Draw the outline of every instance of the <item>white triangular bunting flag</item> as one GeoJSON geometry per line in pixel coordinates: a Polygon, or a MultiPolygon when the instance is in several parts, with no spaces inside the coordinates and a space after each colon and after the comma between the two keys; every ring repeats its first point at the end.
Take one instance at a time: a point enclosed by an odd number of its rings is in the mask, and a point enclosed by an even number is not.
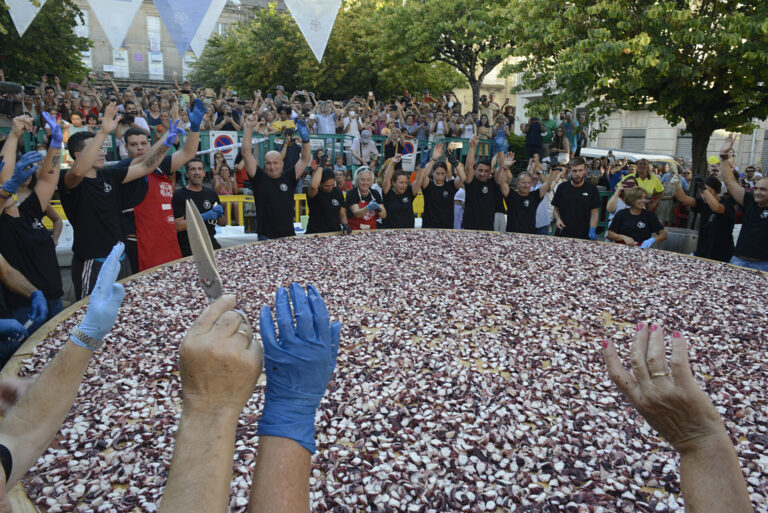
{"type": "Polygon", "coordinates": [[[30,0],[6,0],[5,2],[9,8],[10,15],[16,29],[21,38],[47,0],[39,0],[40,6],[36,7],[30,0]]]}
{"type": "Polygon", "coordinates": [[[339,9],[341,4],[341,0],[284,0],[287,6],[318,61],[321,62],[325,50],[339,9]]]}
{"type": "Polygon", "coordinates": [[[200,57],[227,2],[227,0],[213,0],[195,35],[190,43],[190,47],[197,57],[200,57]]]}
{"type": "Polygon", "coordinates": [[[126,35],[136,14],[142,3],[142,0],[89,0],[90,7],[96,17],[113,49],[117,50],[122,47],[126,35]]]}
{"type": "Polygon", "coordinates": [[[189,46],[210,6],[209,0],[154,0],[155,5],[166,28],[181,58],[183,59],[189,46]]]}

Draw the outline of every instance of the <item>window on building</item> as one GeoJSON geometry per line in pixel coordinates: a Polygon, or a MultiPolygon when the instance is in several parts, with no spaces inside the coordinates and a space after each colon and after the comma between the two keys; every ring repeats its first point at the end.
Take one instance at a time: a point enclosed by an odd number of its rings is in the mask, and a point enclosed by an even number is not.
{"type": "Polygon", "coordinates": [[[678,131],[675,156],[685,157],[686,162],[690,162],[692,159],[692,135],[689,133],[684,133],[684,129],[679,129],[678,131]]]}
{"type": "Polygon", "coordinates": [[[763,169],[763,175],[766,176],[766,170],[768,170],[768,130],[765,130],[763,141],[762,151],[760,159],[760,164],[763,169]]]}
{"type": "Polygon", "coordinates": [[[183,79],[187,80],[192,71],[192,67],[195,63],[197,59],[196,58],[194,52],[186,52],[183,61],[183,79]]]}
{"type": "Polygon", "coordinates": [[[646,129],[623,129],[621,136],[621,149],[634,152],[645,152],[645,137],[646,129]]]}
{"type": "Polygon", "coordinates": [[[129,78],[129,69],[128,52],[126,48],[121,48],[117,50],[113,50],[114,78],[129,78]]]}
{"type": "Polygon", "coordinates": [[[223,35],[227,33],[229,29],[229,24],[220,23],[216,23],[216,33],[220,35],[223,35]]]}

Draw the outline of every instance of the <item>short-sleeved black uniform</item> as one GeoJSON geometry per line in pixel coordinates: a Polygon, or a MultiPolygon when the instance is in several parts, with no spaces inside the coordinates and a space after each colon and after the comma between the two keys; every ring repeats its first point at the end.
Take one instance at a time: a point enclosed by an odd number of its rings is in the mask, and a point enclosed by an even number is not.
{"type": "Polygon", "coordinates": [[[511,191],[506,199],[507,207],[507,222],[506,231],[511,232],[532,234],[536,233],[536,214],[538,206],[542,199],[539,190],[531,190],[527,196],[522,196],[516,191],[511,191]]]}
{"type": "Polygon", "coordinates": [[[485,182],[480,182],[476,177],[473,181],[464,185],[466,194],[464,215],[463,217],[462,228],[468,229],[492,231],[494,228],[494,220],[498,202],[502,196],[499,186],[492,178],[485,182]]]}
{"type": "MultiPolygon", "coordinates": [[[[13,217],[6,213],[0,215],[0,252],[10,265],[17,270],[49,299],[57,299],[63,295],[62,283],[55,248],[52,237],[42,222],[44,214],[37,194],[33,191],[18,207],[19,217],[13,217]]],[[[5,289],[5,296],[8,307],[12,309],[26,306],[30,303],[27,298],[5,289]]]]}
{"type": "Polygon", "coordinates": [[[424,199],[424,211],[422,215],[422,228],[437,228],[452,229],[454,220],[454,197],[457,191],[454,180],[446,181],[443,185],[439,186],[434,183],[434,180],[430,180],[429,184],[422,191],[424,199]]]}
{"type": "Polygon", "coordinates": [[[383,221],[383,228],[392,229],[414,228],[415,224],[414,218],[413,203],[414,196],[411,185],[409,183],[403,194],[397,194],[393,186],[384,196],[384,206],[386,209],[387,217],[383,221]]]}
{"type": "MultiPolygon", "coordinates": [[[[179,218],[186,217],[186,200],[191,199],[198,209],[201,214],[209,211],[213,209],[215,204],[220,203],[219,197],[215,191],[204,186],[201,191],[193,191],[185,187],[176,191],[173,196],[172,203],[174,218],[179,218]]],[[[192,254],[187,231],[177,231],[177,237],[182,256],[189,256],[192,254]]],[[[221,247],[215,237],[215,232],[216,220],[206,222],[206,227],[214,249],[218,249],[221,247]]]]}
{"type": "Polygon", "coordinates": [[[309,218],[307,226],[306,233],[316,233],[335,232],[340,230],[340,220],[339,213],[345,202],[342,192],[338,187],[334,187],[330,192],[326,193],[319,189],[317,193],[313,198],[308,196],[309,218]]]}
{"type": "Polygon", "coordinates": [[[616,213],[609,226],[609,230],[622,235],[630,236],[637,242],[641,243],[654,235],[652,234],[662,231],[664,228],[654,213],[644,209],[637,215],[632,214],[630,208],[625,208],[616,213]]]}
{"type": "Polygon", "coordinates": [[[576,238],[587,239],[590,226],[590,220],[591,210],[595,208],[599,209],[601,205],[600,195],[596,186],[588,182],[583,182],[583,186],[577,187],[573,186],[571,182],[564,182],[558,186],[551,204],[559,210],[561,219],[566,226],[565,230],[557,230],[555,235],[576,238]]]}
{"type": "Polygon", "coordinates": [[[74,230],[73,254],[81,260],[107,257],[115,244],[124,240],[121,211],[120,190],[129,168],[117,166],[98,170],[96,178],[84,177],[78,185],[72,189],[67,189],[65,185],[66,172],[61,173],[59,184],[61,202],[66,215],[74,230]]]}
{"type": "Polygon", "coordinates": [[[294,212],[294,190],[297,182],[295,166],[289,169],[284,169],[279,178],[270,178],[261,167],[257,167],[256,173],[250,178],[251,189],[253,193],[257,214],[258,234],[271,239],[296,235],[293,226],[294,212]]]}
{"type": "Polygon", "coordinates": [[[754,193],[750,191],[744,194],[743,205],[742,203],[744,214],[742,220],[742,227],[734,252],[735,256],[763,261],[768,261],[768,207],[761,207],[756,204],[754,198],[754,193]]]}
{"type": "Polygon", "coordinates": [[[726,211],[722,214],[715,214],[706,202],[700,198],[696,198],[696,206],[692,209],[701,215],[699,234],[697,248],[694,254],[699,257],[725,262],[731,261],[734,251],[733,231],[735,216],[735,203],[732,198],[728,197],[720,200],[726,211]]]}

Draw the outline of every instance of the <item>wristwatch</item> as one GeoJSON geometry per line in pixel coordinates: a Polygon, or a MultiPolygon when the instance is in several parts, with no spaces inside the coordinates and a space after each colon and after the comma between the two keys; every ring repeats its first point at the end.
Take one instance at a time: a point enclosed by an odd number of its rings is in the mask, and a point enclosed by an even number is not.
{"type": "Polygon", "coordinates": [[[86,334],[79,329],[79,327],[75,327],[72,331],[70,335],[70,339],[77,345],[84,348],[95,352],[100,349],[103,344],[103,340],[92,337],[86,334]]]}

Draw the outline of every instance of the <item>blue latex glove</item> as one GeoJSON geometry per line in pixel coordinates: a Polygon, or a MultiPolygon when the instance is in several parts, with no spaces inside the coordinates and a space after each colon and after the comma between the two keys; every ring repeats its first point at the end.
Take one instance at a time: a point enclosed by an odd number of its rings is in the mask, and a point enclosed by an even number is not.
{"type": "Polygon", "coordinates": [[[651,247],[656,241],[655,237],[651,237],[647,239],[640,245],[641,249],[647,249],[651,247]]]}
{"type": "Polygon", "coordinates": [[[16,341],[20,341],[24,339],[28,336],[28,333],[24,326],[15,319],[0,319],[0,335],[16,341]]]}
{"type": "Polygon", "coordinates": [[[307,285],[307,294],[297,283],[291,283],[290,290],[295,318],[295,328],[287,290],[281,287],[276,293],[276,315],[280,335],[277,339],[270,308],[264,305],[260,314],[260,330],[264,346],[266,382],[265,402],[261,419],[258,426],[258,434],[293,439],[311,453],[315,453],[314,428],[315,414],[335,367],[339,347],[341,326],[339,322],[330,323],[328,311],[318,291],[311,285],[307,285]]]}
{"type": "Polygon", "coordinates": [[[50,148],[55,149],[62,149],[63,135],[62,130],[53,117],[47,112],[43,111],[42,116],[46,122],[49,126],[51,131],[51,137],[50,148]]]}
{"type": "Polygon", "coordinates": [[[590,227],[589,230],[588,236],[590,240],[597,240],[596,228],[594,227],[590,227]]]}
{"type": "Polygon", "coordinates": [[[169,148],[175,144],[179,137],[185,135],[185,130],[179,126],[181,121],[182,120],[178,119],[170,125],[169,129],[163,142],[163,145],[169,148]]]}
{"type": "Polygon", "coordinates": [[[223,216],[223,207],[220,205],[214,205],[212,209],[206,212],[201,214],[201,218],[205,221],[216,221],[219,217],[223,216]]]}
{"type": "Polygon", "coordinates": [[[39,166],[28,167],[42,160],[43,157],[36,151],[32,151],[23,155],[16,164],[13,175],[10,179],[3,184],[2,189],[11,194],[15,194],[20,186],[22,184],[28,180],[37,170],[39,166]]]}
{"type": "Polygon", "coordinates": [[[40,290],[37,290],[32,293],[30,302],[31,308],[31,312],[30,319],[35,322],[38,322],[46,319],[48,315],[48,309],[47,302],[43,294],[40,290]]]}
{"type": "Polygon", "coordinates": [[[379,211],[380,209],[380,205],[375,201],[371,201],[366,207],[368,211],[379,211]]]}
{"type": "Polygon", "coordinates": [[[296,128],[295,132],[299,137],[301,139],[302,143],[306,143],[310,141],[310,136],[309,131],[304,120],[300,119],[297,119],[295,125],[296,123],[296,128]]]}
{"type": "MultiPolygon", "coordinates": [[[[115,283],[120,271],[120,258],[124,251],[124,244],[120,241],[113,248],[103,264],[99,273],[96,284],[90,296],[88,307],[85,317],[78,327],[81,332],[88,336],[101,341],[112,327],[117,317],[118,311],[125,294],[125,290],[122,284],[115,283]]],[[[85,342],[80,340],[73,334],[69,337],[74,343],[84,348],[94,350],[99,348],[90,346],[85,342]]]]}
{"type": "Polygon", "coordinates": [[[506,153],[509,145],[506,136],[505,132],[499,128],[496,133],[494,140],[494,144],[493,153],[503,152],[506,153]]]}
{"type": "Polygon", "coordinates": [[[204,116],[206,112],[206,107],[204,103],[200,99],[196,99],[193,103],[193,110],[191,111],[187,107],[187,112],[189,117],[190,127],[190,132],[199,132],[201,123],[204,116]]]}

